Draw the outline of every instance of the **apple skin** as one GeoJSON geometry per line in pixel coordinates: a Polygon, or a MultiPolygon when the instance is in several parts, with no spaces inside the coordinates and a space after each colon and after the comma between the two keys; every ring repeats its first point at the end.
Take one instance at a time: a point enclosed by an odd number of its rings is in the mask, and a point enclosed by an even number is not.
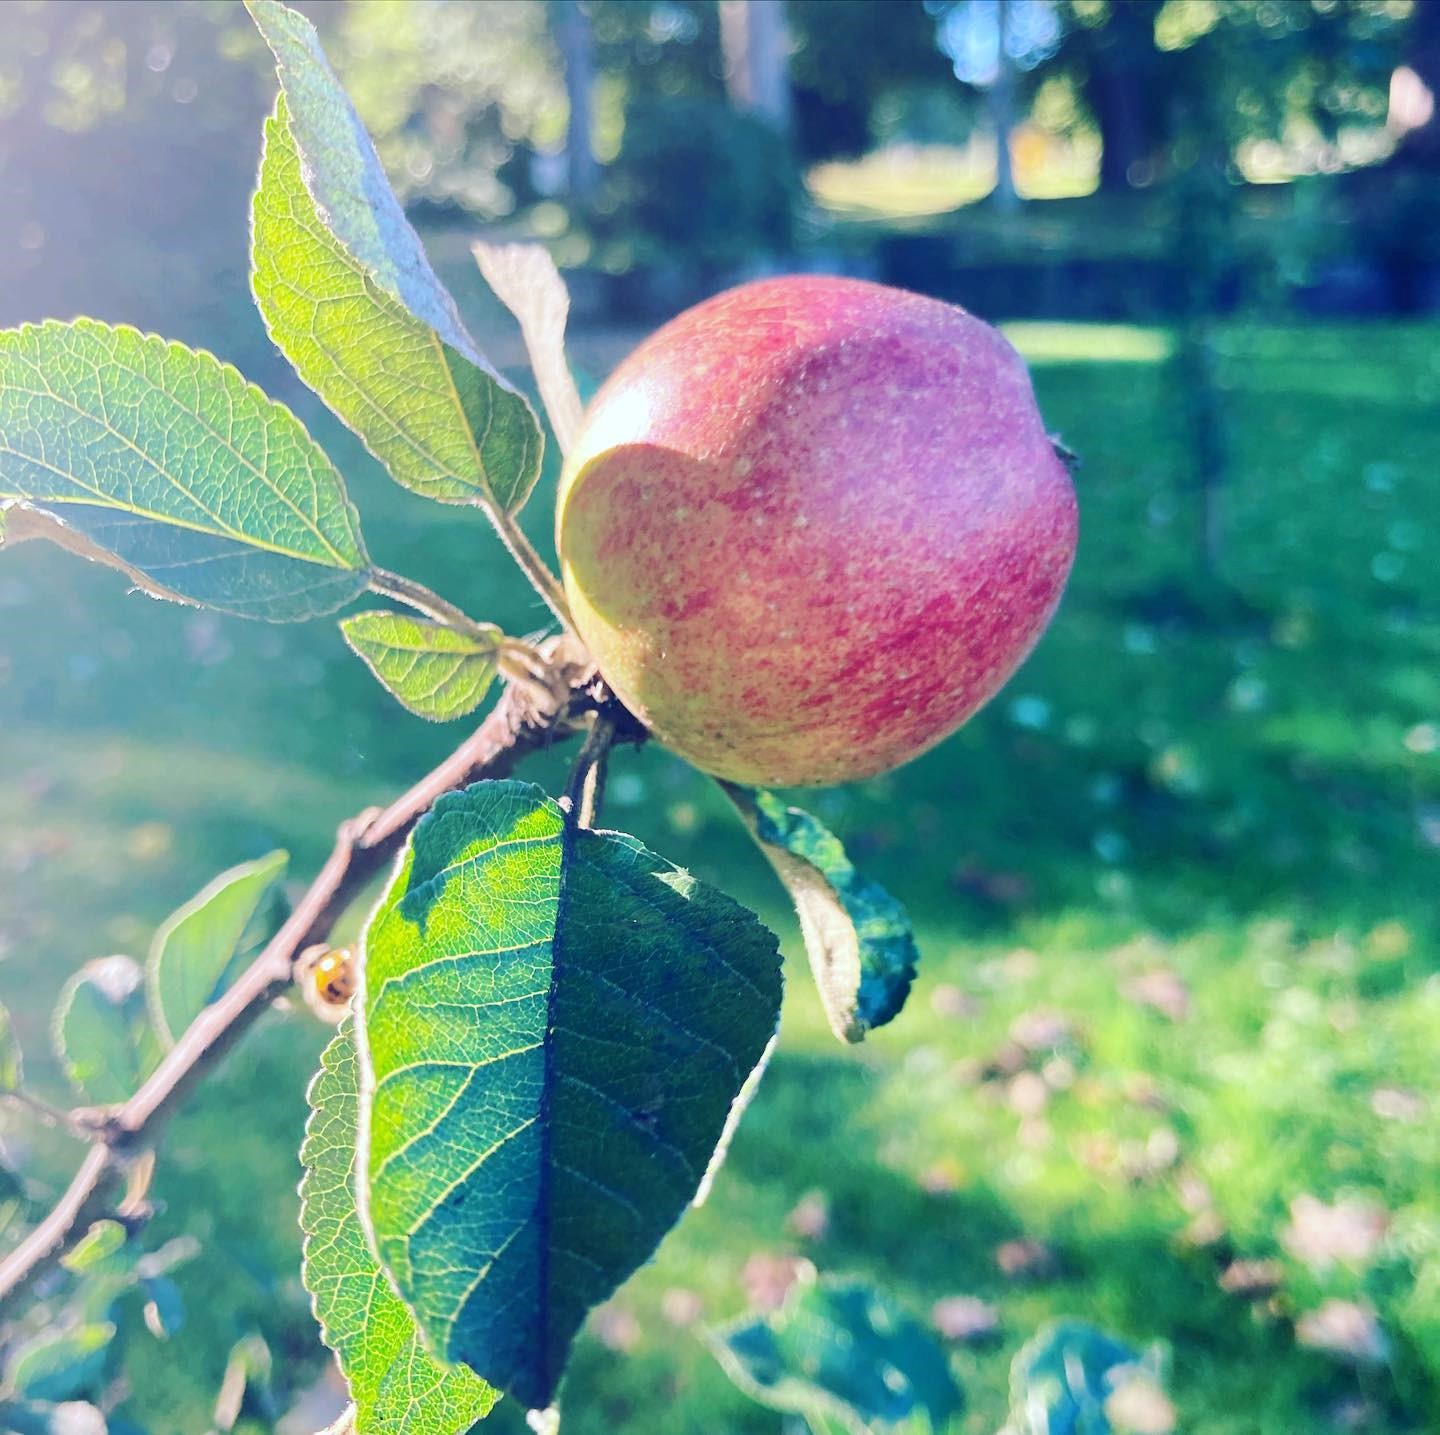
{"type": "Polygon", "coordinates": [[[771,786],[831,785],[884,772],[920,754],[957,728],[1002,686],[1038,640],[1058,602],[1074,556],[1078,513],[1069,474],[1045,432],[1024,362],[996,330],[957,307],[868,281],[799,275],[745,284],[689,309],[641,343],[594,398],[561,479],[556,523],[564,586],[578,630],[617,696],[668,746],[703,770],[738,784],[771,786]]]}

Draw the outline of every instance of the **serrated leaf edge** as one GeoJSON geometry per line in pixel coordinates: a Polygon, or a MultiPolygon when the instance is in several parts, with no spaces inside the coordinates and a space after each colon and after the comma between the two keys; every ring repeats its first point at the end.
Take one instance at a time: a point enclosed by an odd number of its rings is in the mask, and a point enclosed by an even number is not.
{"type": "MultiPolygon", "coordinates": [[[[342,572],[364,573],[369,570],[369,560],[359,523],[359,517],[340,474],[329,457],[290,408],[245,377],[237,367],[206,349],[194,347],[129,324],[110,324],[84,315],[69,321],[51,319],[0,329],[0,345],[7,335],[47,334],[73,332],[134,337],[150,348],[161,348],[167,355],[196,360],[214,369],[224,381],[238,380],[244,394],[274,408],[280,421],[291,426],[329,467],[343,500],[342,510],[362,565],[358,569],[342,562],[331,564],[321,563],[312,555],[299,553],[217,527],[213,529],[116,503],[101,495],[93,502],[75,499],[35,499],[19,494],[8,500],[47,514],[53,506],[101,507],[127,513],[174,528],[220,536],[258,550],[342,572]]],[[[295,509],[292,500],[277,490],[273,490],[338,560],[340,555],[309,519],[295,509]]],[[[230,440],[217,433],[216,439],[234,452],[230,440]]],[[[244,460],[258,475],[262,472],[244,460]]]]}

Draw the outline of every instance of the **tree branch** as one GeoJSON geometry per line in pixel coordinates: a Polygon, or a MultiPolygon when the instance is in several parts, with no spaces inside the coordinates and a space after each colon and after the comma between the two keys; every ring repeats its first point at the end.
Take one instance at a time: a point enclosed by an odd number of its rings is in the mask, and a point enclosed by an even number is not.
{"type": "Polygon", "coordinates": [[[413,826],[443,793],[475,779],[506,777],[527,754],[578,731],[582,715],[608,700],[592,683],[594,669],[561,661],[557,670],[559,691],[552,706],[538,708],[524,688],[512,684],[477,730],[432,771],[384,809],[370,809],[341,824],[332,853],[281,929],[224,994],[200,1012],[136,1093],[95,1123],[91,1148],[71,1182],[48,1214],[0,1264],[0,1301],[7,1301],[44,1267],[64,1253],[91,1221],[110,1208],[112,1184],[140,1155],[153,1148],[162,1124],[200,1077],[292,979],[299,954],[325,938],[334,922],[368,881],[386,865],[403,844],[413,826]]]}

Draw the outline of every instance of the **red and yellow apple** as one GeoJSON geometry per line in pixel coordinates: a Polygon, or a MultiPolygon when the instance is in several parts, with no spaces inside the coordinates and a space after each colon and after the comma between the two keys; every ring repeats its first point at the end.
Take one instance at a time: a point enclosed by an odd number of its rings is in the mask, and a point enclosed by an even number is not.
{"type": "Polygon", "coordinates": [[[1024,363],[1000,333],[960,308],[874,283],[800,275],[745,284],[688,310],[645,341],[620,365],[592,402],[562,477],[557,520],[564,586],[578,630],[615,693],[665,744],[703,770],[739,783],[777,786],[837,783],[886,771],[923,752],[958,727],[1002,686],[1036,642],[1056,607],[1073,558],[1078,523],[1072,484],[1045,431],[1024,363]]]}

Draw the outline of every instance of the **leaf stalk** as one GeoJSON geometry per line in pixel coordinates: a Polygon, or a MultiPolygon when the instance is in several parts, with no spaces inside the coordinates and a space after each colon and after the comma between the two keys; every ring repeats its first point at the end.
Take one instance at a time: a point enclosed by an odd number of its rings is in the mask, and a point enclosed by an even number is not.
{"type": "Polygon", "coordinates": [[[487,643],[498,644],[504,635],[497,625],[478,622],[419,582],[389,571],[377,568],[372,570],[370,588],[375,593],[402,603],[445,627],[487,643]]]}

